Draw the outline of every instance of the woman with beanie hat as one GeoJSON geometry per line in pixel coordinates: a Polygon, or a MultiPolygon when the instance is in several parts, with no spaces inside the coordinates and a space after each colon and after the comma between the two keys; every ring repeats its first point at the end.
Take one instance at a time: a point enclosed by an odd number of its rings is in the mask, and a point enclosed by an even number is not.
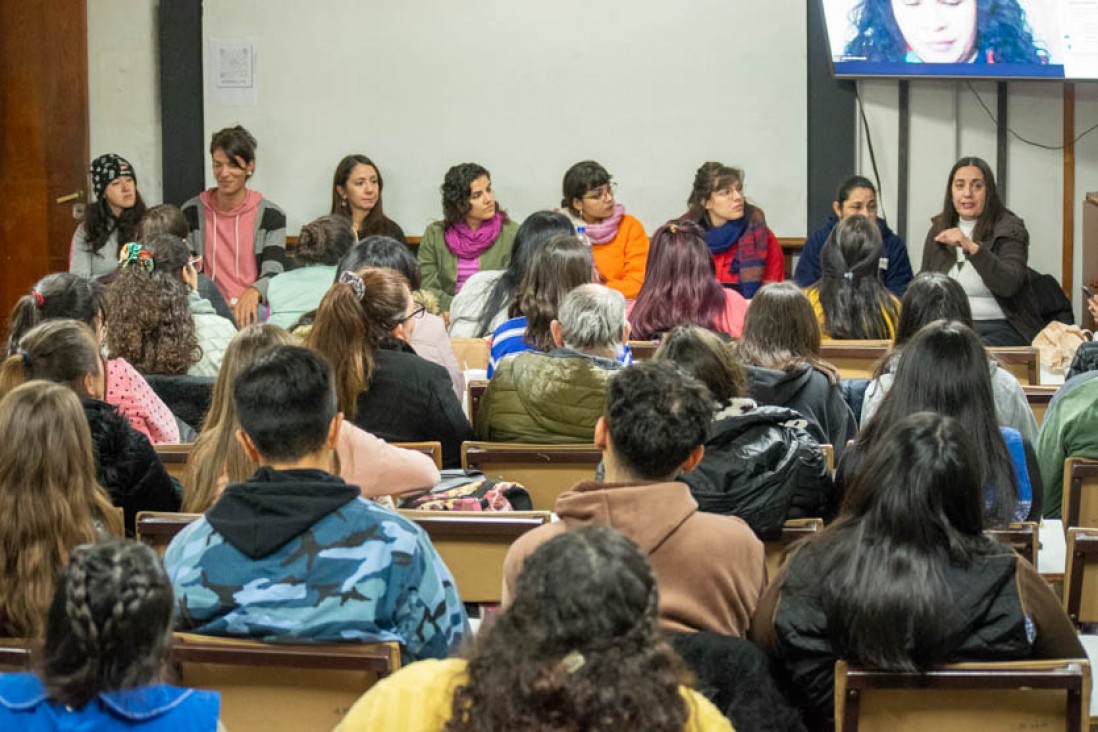
{"type": "Polygon", "coordinates": [[[91,164],[92,183],[96,201],[88,206],[86,219],[76,229],[71,243],[69,271],[85,277],[95,277],[113,272],[116,268],[120,245],[135,240],[137,229],[145,213],[145,205],[138,192],[135,173],[131,164],[119,155],[110,153],[97,157],[91,164]]]}

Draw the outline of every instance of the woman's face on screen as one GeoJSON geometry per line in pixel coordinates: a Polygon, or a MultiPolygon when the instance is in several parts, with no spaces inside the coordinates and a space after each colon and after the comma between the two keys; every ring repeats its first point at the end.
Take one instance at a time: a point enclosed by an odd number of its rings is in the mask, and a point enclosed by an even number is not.
{"type": "Polygon", "coordinates": [[[925,63],[964,63],[972,61],[974,56],[977,21],[977,0],[890,0],[894,18],[910,50],[925,63]]]}

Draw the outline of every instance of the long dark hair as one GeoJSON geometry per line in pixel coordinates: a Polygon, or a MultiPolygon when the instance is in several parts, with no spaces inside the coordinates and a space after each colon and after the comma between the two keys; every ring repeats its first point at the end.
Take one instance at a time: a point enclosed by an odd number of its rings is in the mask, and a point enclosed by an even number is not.
{"type": "Polygon", "coordinates": [[[514,602],[479,639],[468,664],[468,680],[454,691],[451,720],[443,727],[444,732],[467,732],[490,729],[586,730],[592,732],[650,732],[682,729],[691,713],[678,688],[690,681],[683,665],[657,630],[658,593],[653,573],[635,544],[614,529],[592,526],[566,532],[544,544],[528,557],[517,582],[514,602]]]}
{"type": "Polygon", "coordinates": [[[942,213],[943,225],[947,228],[958,226],[959,215],[954,206],[952,196],[952,188],[955,175],[960,168],[972,166],[979,169],[983,175],[985,188],[985,205],[973,231],[972,238],[978,241],[988,241],[995,224],[1007,210],[998,191],[993,172],[985,161],[978,157],[963,157],[957,161],[951,169],[947,182],[942,213]]]}
{"type": "Polygon", "coordinates": [[[572,235],[558,235],[534,252],[526,272],[514,293],[509,310],[509,317],[524,316],[527,320],[525,339],[540,351],[548,351],[554,348],[550,327],[566,295],[577,286],[591,281],[593,262],[590,248],[572,235]]]}
{"type": "Polygon", "coordinates": [[[832,385],[839,382],[838,370],[820,357],[821,337],[819,326],[810,302],[802,291],[791,282],[779,282],[765,285],[757,291],[745,316],[743,335],[737,345],[738,354],[745,364],[765,368],[789,371],[808,365],[824,374],[832,385]]]}
{"type": "MultiPolygon", "coordinates": [[[[112,233],[117,230],[119,246],[128,242],[137,240],[139,227],[146,213],[146,207],[136,186],[135,179],[135,201],[133,206],[122,210],[117,218],[111,211],[105,195],[87,207],[84,225],[88,251],[98,253],[107,243],[112,233]]],[[[118,253],[113,251],[112,256],[118,253]]]]}
{"type": "Polygon", "coordinates": [[[859,215],[839,220],[820,253],[821,277],[817,284],[824,320],[824,332],[832,338],[858,340],[890,338],[891,334],[890,323],[895,323],[898,313],[896,300],[880,281],[879,264],[883,249],[879,227],[874,221],[859,215]]]}
{"type": "Polygon", "coordinates": [[[75,708],[82,708],[102,692],[118,691],[156,683],[171,642],[173,595],[171,585],[155,552],[145,545],[130,541],[112,541],[80,546],[73,550],[67,569],[59,579],[47,619],[44,645],[39,663],[40,673],[51,700],[75,708]]]}
{"type": "Polygon", "coordinates": [[[356,234],[359,240],[371,235],[393,235],[395,228],[393,223],[383,212],[383,199],[384,181],[379,167],[367,156],[360,154],[346,155],[338,164],[333,176],[331,207],[330,214],[351,218],[351,211],[344,198],[339,194],[338,187],[347,185],[354,168],[360,164],[372,167],[377,175],[378,187],[377,202],[364,219],[356,234]]]}
{"type": "Polygon", "coordinates": [[[902,301],[892,350],[881,359],[875,367],[874,378],[878,378],[893,369],[904,346],[925,326],[937,320],[950,320],[958,322],[970,328],[974,327],[969,300],[962,287],[956,280],[943,273],[933,272],[923,272],[915,277],[906,290],[902,301]]]}
{"type": "Polygon", "coordinates": [[[395,270],[404,276],[411,290],[415,291],[420,289],[421,283],[419,263],[406,245],[389,236],[373,235],[362,240],[348,249],[337,265],[336,282],[342,273],[348,271],[353,272],[370,267],[385,268],[395,270]]]}
{"type": "MultiPolygon", "coordinates": [[[[741,169],[718,162],[710,161],[701,165],[696,172],[687,203],[688,209],[683,218],[695,222],[707,230],[712,227],[704,204],[715,192],[737,184],[743,187],[746,173],[741,169]]],[[[755,209],[744,199],[744,218],[750,219],[755,209]]]]}
{"type": "Polygon", "coordinates": [[[713,329],[725,308],[725,292],[716,277],[714,265],[704,239],[704,233],[700,226],[690,221],[672,221],[663,225],[653,234],[647,258],[645,278],[630,315],[633,337],[642,340],[654,338],[676,326],[691,324],[713,329]]]}
{"type": "MultiPolygon", "coordinates": [[[[979,55],[978,61],[993,61],[997,63],[1043,64],[1048,62],[1048,52],[1035,46],[1033,35],[1026,21],[1024,12],[1016,0],[977,0],[977,22],[975,48],[979,55]]],[[[908,45],[893,15],[890,0],[862,0],[850,13],[857,35],[846,45],[845,54],[863,58],[871,62],[901,62],[905,60],[908,45]]]]}
{"type": "Polygon", "coordinates": [[[64,272],[48,275],[37,282],[32,288],[30,293],[21,297],[16,303],[9,316],[8,329],[7,356],[16,353],[18,342],[26,332],[43,321],[59,318],[72,318],[95,328],[96,319],[104,317],[104,288],[99,282],[70,273],[64,272]]]}
{"type": "Polygon", "coordinates": [[[916,412],[931,411],[956,419],[974,442],[981,485],[987,489],[987,518],[992,523],[1005,524],[1012,515],[1019,493],[1012,462],[998,423],[988,360],[985,349],[975,332],[958,322],[937,321],[923,328],[906,346],[895,370],[895,379],[877,411],[863,429],[857,442],[861,451],[870,451],[883,440],[890,426],[916,412]]]}
{"type": "Polygon", "coordinates": [[[509,264],[497,281],[483,302],[480,316],[477,322],[475,337],[483,337],[490,334],[492,322],[497,313],[511,300],[514,291],[524,276],[533,252],[557,235],[574,235],[575,231],[573,225],[566,215],[549,211],[538,211],[528,216],[519,228],[516,234],[509,264]]]}
{"type": "Polygon", "coordinates": [[[718,403],[722,404],[733,398],[746,397],[749,393],[749,380],[746,370],[730,346],[709,330],[695,326],[681,326],[672,330],[662,338],[652,360],[670,361],[705,385],[718,403]]]}
{"type": "Polygon", "coordinates": [[[952,612],[951,595],[941,569],[948,564],[969,566],[980,557],[1010,550],[983,536],[984,490],[976,448],[961,420],[925,412],[910,414],[890,427],[870,453],[851,485],[838,520],[802,549],[793,561],[814,561],[809,574],[819,589],[834,653],[874,668],[903,671],[923,670],[946,660],[956,641],[948,624],[941,621],[952,612]]]}

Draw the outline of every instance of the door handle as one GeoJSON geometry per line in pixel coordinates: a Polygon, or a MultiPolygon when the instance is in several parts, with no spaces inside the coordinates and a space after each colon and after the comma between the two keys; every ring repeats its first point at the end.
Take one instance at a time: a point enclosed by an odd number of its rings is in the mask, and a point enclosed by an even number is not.
{"type": "Polygon", "coordinates": [[[74,192],[57,198],[56,201],[57,204],[62,204],[79,201],[81,200],[84,194],[83,190],[78,190],[74,192]]]}

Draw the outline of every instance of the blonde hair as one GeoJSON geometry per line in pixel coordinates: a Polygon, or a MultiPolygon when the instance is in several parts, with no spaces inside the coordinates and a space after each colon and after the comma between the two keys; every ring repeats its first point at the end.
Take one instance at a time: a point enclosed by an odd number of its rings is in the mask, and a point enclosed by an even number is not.
{"type": "Polygon", "coordinates": [[[239,374],[262,355],[278,346],[299,344],[297,338],[282,328],[268,324],[254,324],[243,329],[232,340],[226,350],[219,373],[212,392],[210,408],[201,431],[188,458],[184,482],[183,512],[204,513],[217,500],[219,480],[226,474],[230,483],[246,480],[258,467],[249,459],[236,439],[236,432],[240,427],[232,397],[233,384],[239,374]]]}
{"type": "Polygon", "coordinates": [[[0,633],[7,636],[40,637],[46,615],[58,577],[76,546],[94,542],[99,538],[97,522],[119,537],[123,532],[121,516],[97,481],[90,429],[79,399],[71,389],[59,384],[36,380],[15,388],[0,400],[0,633]]]}

